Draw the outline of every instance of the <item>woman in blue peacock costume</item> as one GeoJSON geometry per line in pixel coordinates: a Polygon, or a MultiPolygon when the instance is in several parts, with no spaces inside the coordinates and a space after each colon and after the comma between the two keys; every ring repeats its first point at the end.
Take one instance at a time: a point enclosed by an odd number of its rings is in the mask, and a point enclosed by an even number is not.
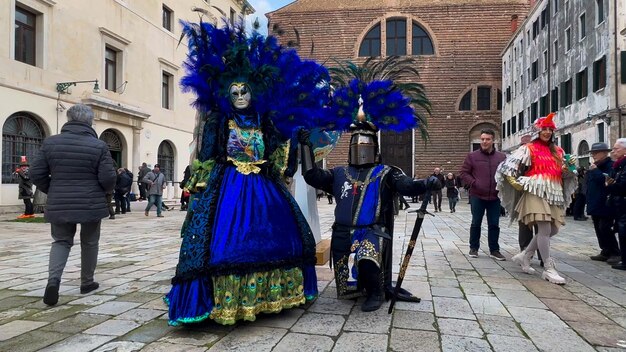
{"type": "Polygon", "coordinates": [[[258,313],[273,313],[303,304],[318,295],[315,267],[315,241],[309,227],[296,203],[283,183],[283,177],[292,174],[294,167],[288,167],[289,143],[296,127],[310,127],[310,117],[318,114],[328,96],[328,73],[324,67],[314,62],[301,60],[295,51],[278,45],[274,37],[264,37],[254,30],[249,37],[245,32],[242,21],[239,25],[220,28],[208,23],[183,23],[183,31],[188,41],[189,51],[185,66],[187,72],[181,83],[184,90],[193,91],[197,97],[194,103],[198,113],[195,143],[198,157],[192,163],[192,176],[187,187],[194,195],[182,231],[182,240],[176,274],[172,281],[172,288],[165,298],[169,308],[169,324],[174,325],[198,322],[209,319],[221,324],[233,324],[238,320],[254,321],[258,313]]]}

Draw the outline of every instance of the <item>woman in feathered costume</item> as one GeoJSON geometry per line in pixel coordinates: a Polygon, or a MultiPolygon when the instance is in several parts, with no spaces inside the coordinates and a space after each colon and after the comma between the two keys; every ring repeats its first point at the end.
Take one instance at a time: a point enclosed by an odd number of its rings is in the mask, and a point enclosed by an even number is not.
{"type": "Polygon", "coordinates": [[[511,214],[513,220],[517,220],[529,226],[536,225],[538,230],[536,235],[522,252],[512,257],[513,261],[521,265],[523,271],[529,274],[536,272],[530,265],[530,260],[537,249],[544,261],[544,270],[542,278],[556,284],[565,284],[565,280],[556,270],[554,259],[550,255],[550,238],[558,233],[559,227],[565,224],[564,219],[564,210],[569,204],[576,185],[574,175],[568,166],[563,150],[555,145],[553,136],[556,129],[554,121],[555,114],[551,113],[547,116],[536,120],[533,126],[534,132],[531,142],[520,147],[499,165],[496,174],[497,187],[503,204],[511,214]]]}
{"type": "Polygon", "coordinates": [[[310,61],[301,61],[295,51],[279,46],[275,38],[262,36],[255,30],[247,37],[242,21],[238,26],[219,28],[207,23],[183,23],[183,31],[188,40],[189,52],[185,65],[187,72],[181,83],[183,89],[196,93],[195,107],[198,111],[198,124],[196,134],[197,158],[192,165],[192,176],[187,185],[193,196],[182,231],[182,241],[176,275],[172,280],[172,288],[165,299],[169,306],[169,324],[177,325],[211,319],[221,324],[233,324],[238,320],[254,320],[258,313],[272,313],[297,306],[315,298],[318,294],[315,267],[315,242],[311,231],[300,210],[282,181],[282,177],[294,172],[285,164],[289,141],[295,127],[306,126],[310,116],[315,116],[328,95],[327,85],[328,73],[322,66],[310,61]]]}

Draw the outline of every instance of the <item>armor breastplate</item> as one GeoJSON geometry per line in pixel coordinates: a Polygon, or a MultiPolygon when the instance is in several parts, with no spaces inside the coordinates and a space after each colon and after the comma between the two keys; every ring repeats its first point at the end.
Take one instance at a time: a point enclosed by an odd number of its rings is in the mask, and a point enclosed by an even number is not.
{"type": "Polygon", "coordinates": [[[356,168],[348,166],[338,167],[334,169],[334,174],[333,193],[337,202],[335,210],[335,219],[336,223],[347,226],[366,226],[374,224],[378,222],[380,216],[381,206],[381,188],[384,177],[391,169],[385,165],[378,165],[370,168],[356,168]]]}

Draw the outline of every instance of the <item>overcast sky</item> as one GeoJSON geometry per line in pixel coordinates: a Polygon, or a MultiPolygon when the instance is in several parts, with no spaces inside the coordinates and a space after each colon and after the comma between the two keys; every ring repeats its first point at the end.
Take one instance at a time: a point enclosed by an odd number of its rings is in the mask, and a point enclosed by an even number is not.
{"type": "Polygon", "coordinates": [[[249,16],[248,20],[251,24],[258,18],[259,22],[261,26],[261,32],[267,33],[267,19],[265,16],[266,13],[276,10],[296,0],[248,0],[249,2],[256,11],[253,15],[249,16]]]}

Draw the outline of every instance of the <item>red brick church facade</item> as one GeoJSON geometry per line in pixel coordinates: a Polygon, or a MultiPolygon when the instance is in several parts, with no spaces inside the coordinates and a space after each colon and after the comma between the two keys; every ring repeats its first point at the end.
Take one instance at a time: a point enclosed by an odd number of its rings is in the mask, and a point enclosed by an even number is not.
{"type": "MultiPolygon", "coordinates": [[[[296,41],[296,29],[299,36],[298,51],[302,56],[329,63],[334,59],[361,62],[369,56],[384,57],[388,55],[414,55],[417,59],[421,82],[425,86],[434,110],[429,119],[430,140],[425,144],[418,133],[386,134],[381,136],[381,150],[385,162],[399,165],[408,175],[423,176],[430,174],[436,166],[448,172],[458,172],[466,154],[475,148],[481,128],[493,128],[499,136],[502,99],[501,84],[502,69],[501,54],[516,27],[517,21],[521,23],[530,8],[529,0],[299,0],[268,14],[270,34],[275,25],[282,29],[281,42],[296,41]]],[[[347,160],[347,137],[343,139],[327,159],[327,167],[345,164],[347,160]]]]}

